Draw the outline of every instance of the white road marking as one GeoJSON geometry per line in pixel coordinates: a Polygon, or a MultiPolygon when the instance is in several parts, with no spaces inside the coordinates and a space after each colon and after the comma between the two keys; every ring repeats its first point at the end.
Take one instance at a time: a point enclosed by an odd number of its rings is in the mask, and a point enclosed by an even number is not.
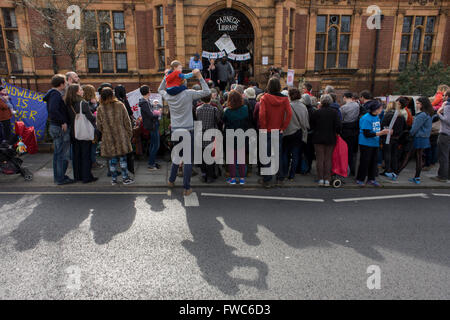
{"type": "Polygon", "coordinates": [[[57,192],[58,191],[52,192],[47,192],[33,191],[31,192],[0,192],[0,195],[168,195],[168,193],[166,192],[110,192],[90,191],[88,192],[68,192],[70,191],[64,192],[65,191],[57,192]]]}
{"type": "Polygon", "coordinates": [[[450,197],[450,194],[440,194],[432,193],[433,196],[446,197],[450,197]]]}
{"type": "Polygon", "coordinates": [[[199,202],[197,194],[194,191],[192,194],[188,196],[184,196],[185,206],[186,207],[199,207],[199,202]]]}
{"type": "Polygon", "coordinates": [[[237,198],[256,199],[273,200],[277,200],[294,201],[315,202],[324,202],[324,200],[322,199],[298,198],[286,197],[260,196],[254,195],[245,195],[227,194],[207,193],[203,193],[200,195],[207,197],[216,197],[237,198]]]}
{"type": "Polygon", "coordinates": [[[413,197],[428,198],[427,194],[421,193],[417,194],[394,195],[378,196],[368,197],[351,198],[341,199],[333,199],[334,202],[342,202],[363,201],[375,200],[390,199],[409,198],[413,197]]]}

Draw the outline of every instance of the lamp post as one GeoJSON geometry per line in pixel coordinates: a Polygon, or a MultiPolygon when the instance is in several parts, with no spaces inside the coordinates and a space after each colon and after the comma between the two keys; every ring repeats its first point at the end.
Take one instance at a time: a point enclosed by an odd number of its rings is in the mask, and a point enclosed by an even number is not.
{"type": "Polygon", "coordinates": [[[383,20],[385,15],[381,14],[380,19],[380,28],[376,28],[376,34],[374,50],[373,59],[372,69],[371,82],[371,91],[373,95],[374,93],[375,83],[375,79],[377,67],[377,61],[378,51],[379,39],[381,27],[381,23],[383,20]]]}

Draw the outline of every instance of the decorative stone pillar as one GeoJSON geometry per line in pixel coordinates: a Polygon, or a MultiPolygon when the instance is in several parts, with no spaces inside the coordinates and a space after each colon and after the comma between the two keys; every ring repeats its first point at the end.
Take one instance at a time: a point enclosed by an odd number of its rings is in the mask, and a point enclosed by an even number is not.
{"type": "Polygon", "coordinates": [[[176,59],[180,61],[184,66],[186,61],[185,42],[185,38],[184,11],[184,7],[183,0],[176,0],[176,59]]]}
{"type": "Polygon", "coordinates": [[[275,23],[274,46],[274,65],[278,67],[282,65],[282,58],[283,52],[282,53],[283,32],[283,26],[285,22],[284,20],[283,22],[283,7],[284,9],[283,3],[285,1],[275,1],[276,16],[275,17],[275,23]]]}

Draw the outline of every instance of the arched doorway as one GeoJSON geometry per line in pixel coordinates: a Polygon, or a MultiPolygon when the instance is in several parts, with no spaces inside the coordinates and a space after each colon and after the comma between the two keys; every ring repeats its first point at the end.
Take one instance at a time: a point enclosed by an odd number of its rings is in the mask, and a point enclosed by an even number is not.
{"type": "MultiPolygon", "coordinates": [[[[245,83],[249,78],[254,76],[254,46],[255,38],[253,26],[247,16],[240,11],[230,8],[225,8],[214,12],[207,19],[202,30],[202,53],[219,53],[220,49],[215,44],[225,33],[230,37],[236,49],[228,56],[230,61],[235,68],[238,78],[239,83],[245,83]]],[[[202,60],[205,70],[209,67],[209,59],[203,56],[202,60]]]]}

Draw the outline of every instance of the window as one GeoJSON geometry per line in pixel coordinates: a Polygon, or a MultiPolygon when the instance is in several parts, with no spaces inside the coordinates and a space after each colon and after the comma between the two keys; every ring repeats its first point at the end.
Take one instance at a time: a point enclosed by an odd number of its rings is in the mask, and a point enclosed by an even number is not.
{"type": "Polygon", "coordinates": [[[157,45],[158,67],[160,71],[165,69],[166,65],[165,58],[165,44],[164,21],[164,17],[163,6],[159,6],[157,7],[156,8],[156,25],[155,29],[156,33],[157,45]]]}
{"type": "Polygon", "coordinates": [[[321,15],[317,17],[316,35],[315,54],[315,71],[326,69],[339,68],[348,68],[348,59],[350,51],[351,20],[351,16],[343,15],[321,15]]]}
{"type": "Polygon", "coordinates": [[[88,26],[92,26],[91,30],[86,38],[87,61],[88,71],[91,73],[124,73],[128,72],[127,56],[126,35],[125,28],[124,13],[119,11],[103,11],[86,11],[84,16],[85,22],[88,26]]]}
{"type": "Polygon", "coordinates": [[[399,66],[399,70],[403,70],[410,61],[411,63],[418,62],[422,62],[424,65],[429,66],[432,53],[432,46],[434,38],[434,31],[437,17],[433,16],[426,17],[422,16],[406,16],[404,18],[402,32],[399,66]]]}
{"type": "Polygon", "coordinates": [[[295,22],[295,11],[294,9],[290,9],[289,28],[289,44],[288,51],[289,49],[288,60],[288,66],[289,68],[293,68],[294,62],[294,50],[295,22]]]}
{"type": "Polygon", "coordinates": [[[19,73],[23,72],[22,58],[19,52],[20,48],[20,43],[17,22],[15,13],[14,9],[7,8],[3,8],[0,20],[0,73],[6,74],[13,73],[19,73]]]}

